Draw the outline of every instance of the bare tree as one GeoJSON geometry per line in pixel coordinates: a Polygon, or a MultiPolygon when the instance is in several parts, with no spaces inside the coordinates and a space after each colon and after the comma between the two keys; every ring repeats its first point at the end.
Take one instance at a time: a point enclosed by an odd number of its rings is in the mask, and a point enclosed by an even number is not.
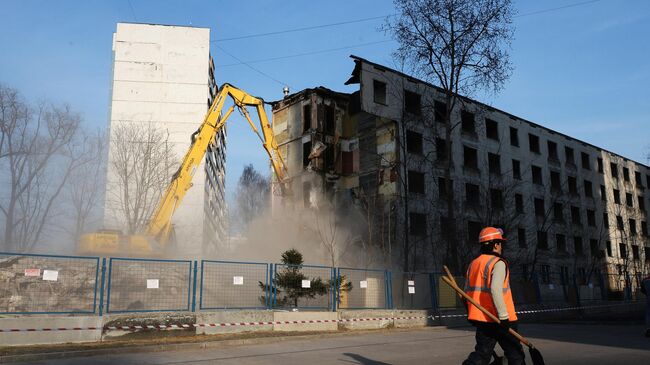
{"type": "Polygon", "coordinates": [[[239,179],[235,195],[236,209],[235,211],[239,229],[243,231],[248,227],[252,220],[261,215],[268,206],[270,197],[269,178],[264,176],[254,169],[252,163],[245,166],[239,179]]]}
{"type": "Polygon", "coordinates": [[[87,162],[86,156],[80,154],[76,144],[81,118],[68,105],[56,106],[43,101],[34,107],[25,102],[16,90],[0,85],[0,165],[6,173],[3,177],[3,196],[0,200],[3,227],[3,249],[25,252],[32,250],[41,239],[56,210],[59,198],[72,173],[87,162]]]}
{"type": "MultiPolygon", "coordinates": [[[[416,75],[441,87],[444,101],[444,109],[439,116],[445,123],[445,148],[448,152],[448,160],[446,181],[450,182],[454,159],[451,153],[451,132],[459,125],[460,121],[452,121],[452,113],[464,99],[458,95],[469,96],[479,90],[498,92],[509,77],[511,70],[507,49],[513,36],[512,16],[514,12],[510,0],[394,0],[398,14],[387,21],[384,30],[389,31],[399,43],[399,48],[394,53],[394,57],[412,68],[416,75]]],[[[456,269],[462,265],[458,259],[458,247],[449,239],[446,261],[456,269]]],[[[447,219],[451,222],[455,221],[454,207],[455,199],[453,189],[449,188],[447,196],[447,219]]],[[[452,223],[449,228],[453,232],[446,232],[449,237],[456,237],[454,230],[456,225],[452,223]]]]}
{"type": "Polygon", "coordinates": [[[107,190],[107,200],[115,217],[122,225],[127,234],[133,234],[141,231],[146,227],[155,208],[170,180],[179,165],[170,142],[168,132],[155,128],[152,124],[144,125],[128,123],[122,123],[112,128],[110,139],[110,153],[108,169],[109,182],[110,186],[107,190]]]}

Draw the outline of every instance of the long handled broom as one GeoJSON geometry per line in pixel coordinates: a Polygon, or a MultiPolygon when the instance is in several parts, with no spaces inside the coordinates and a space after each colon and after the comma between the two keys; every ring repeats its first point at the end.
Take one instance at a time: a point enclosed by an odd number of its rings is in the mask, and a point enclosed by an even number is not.
{"type": "MultiPolygon", "coordinates": [[[[460,295],[495,322],[500,324],[500,320],[490,312],[483,307],[461,289],[457,285],[446,266],[443,267],[448,276],[442,276],[442,280],[446,283],[460,295]]],[[[520,342],[528,347],[531,359],[534,365],[545,365],[544,359],[539,351],[530,341],[519,334],[511,328],[509,328],[509,333],[519,340],[520,342]]]]}

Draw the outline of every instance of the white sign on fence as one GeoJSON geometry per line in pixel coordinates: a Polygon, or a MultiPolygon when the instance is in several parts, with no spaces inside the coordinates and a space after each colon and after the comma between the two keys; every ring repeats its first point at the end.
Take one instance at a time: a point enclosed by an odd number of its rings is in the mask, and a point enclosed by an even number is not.
{"type": "Polygon", "coordinates": [[[147,289],[158,289],[159,287],[159,279],[147,279],[147,289]]]}
{"type": "Polygon", "coordinates": [[[57,281],[58,279],[58,271],[54,270],[44,270],[43,273],[43,280],[50,281],[57,281]]]}
{"type": "Polygon", "coordinates": [[[242,276],[234,276],[233,279],[233,285],[243,285],[244,283],[244,277],[242,276]]]}
{"type": "Polygon", "coordinates": [[[408,293],[411,294],[415,294],[415,287],[413,286],[409,286],[408,289],[408,293]]]}
{"type": "Polygon", "coordinates": [[[365,279],[364,281],[360,281],[360,288],[365,288],[363,289],[367,288],[368,283],[365,279]]]}
{"type": "Polygon", "coordinates": [[[309,288],[311,287],[311,283],[310,280],[302,280],[302,288],[309,288]]]}
{"type": "Polygon", "coordinates": [[[33,269],[25,269],[24,271],[24,275],[27,277],[40,277],[41,271],[40,269],[35,269],[31,268],[33,269]]]}
{"type": "Polygon", "coordinates": [[[413,280],[408,280],[408,286],[415,286],[415,281],[413,280]]]}

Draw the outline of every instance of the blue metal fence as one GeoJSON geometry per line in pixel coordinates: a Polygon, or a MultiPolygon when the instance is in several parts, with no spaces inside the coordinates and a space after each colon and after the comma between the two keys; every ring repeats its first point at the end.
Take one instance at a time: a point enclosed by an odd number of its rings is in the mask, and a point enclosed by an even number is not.
{"type": "Polygon", "coordinates": [[[372,309],[391,308],[390,281],[390,272],[383,270],[373,269],[338,268],[337,273],[337,277],[343,278],[343,280],[351,284],[351,290],[340,292],[339,304],[339,308],[346,309],[372,309]]]}
{"type": "Polygon", "coordinates": [[[108,282],[106,298],[106,313],[168,311],[190,311],[192,296],[192,261],[183,260],[142,259],[128,258],[110,258],[108,272],[108,282]]]}
{"type": "Polygon", "coordinates": [[[269,283],[269,264],[264,263],[236,262],[202,260],[200,272],[199,310],[216,309],[259,309],[268,307],[268,292],[266,288],[269,283]]]}
{"type": "Polygon", "coordinates": [[[100,266],[98,257],[89,257],[31,254],[0,253],[0,314],[91,314],[97,311],[97,291],[99,280],[100,266]]]}
{"type": "Polygon", "coordinates": [[[334,305],[333,287],[334,283],[334,271],[333,267],[313,265],[297,265],[273,264],[273,272],[271,278],[271,295],[270,308],[277,308],[325,309],[332,309],[334,305]]]}

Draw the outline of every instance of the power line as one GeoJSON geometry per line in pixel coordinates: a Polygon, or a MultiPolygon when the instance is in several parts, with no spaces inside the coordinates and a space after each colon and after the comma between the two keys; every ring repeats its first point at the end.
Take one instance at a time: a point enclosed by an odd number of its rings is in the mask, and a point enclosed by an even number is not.
{"type": "Polygon", "coordinates": [[[517,15],[513,17],[515,18],[523,17],[527,16],[540,14],[544,13],[551,12],[568,8],[595,3],[600,1],[602,0],[592,0],[590,1],[586,1],[578,3],[568,4],[563,6],[552,8],[545,9],[517,15]]]}
{"type": "MultiPolygon", "coordinates": [[[[259,63],[284,59],[313,55],[343,50],[384,43],[392,42],[394,40],[383,40],[347,46],[334,48],[318,50],[314,51],[295,54],[275,57],[269,58],[246,61],[246,63],[250,64],[259,63]]],[[[243,63],[239,63],[223,64],[219,65],[215,65],[215,68],[219,67],[219,68],[235,66],[241,65],[243,63]]]]}
{"type": "Polygon", "coordinates": [[[242,60],[230,53],[220,46],[216,44],[216,47],[220,49],[222,51],[229,56],[233,58],[242,64],[245,65],[254,71],[262,75],[283,86],[292,87],[289,85],[279,80],[260,70],[252,66],[248,63],[242,60]]]}
{"type": "Polygon", "coordinates": [[[245,39],[262,37],[303,31],[317,29],[332,27],[375,20],[385,18],[395,14],[389,14],[380,16],[352,20],[333,23],[324,24],[313,26],[303,27],[283,30],[263,33],[259,33],[240,36],[226,38],[222,38],[211,41],[212,43],[217,42],[224,42],[228,41],[245,39]]]}
{"type": "Polygon", "coordinates": [[[133,7],[131,1],[132,0],[127,0],[128,3],[131,11],[134,18],[134,21],[137,22],[138,20],[133,7]]]}

